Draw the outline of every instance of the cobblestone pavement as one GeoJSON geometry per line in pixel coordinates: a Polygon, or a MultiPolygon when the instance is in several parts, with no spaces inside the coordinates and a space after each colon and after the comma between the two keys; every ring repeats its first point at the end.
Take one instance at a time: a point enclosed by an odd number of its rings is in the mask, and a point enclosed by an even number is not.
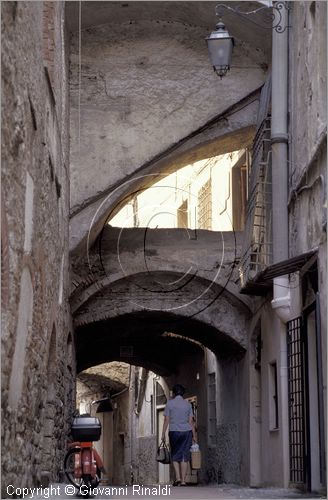
{"type": "MultiPolygon", "coordinates": [[[[86,491],[79,493],[73,486],[65,484],[52,484],[49,488],[39,489],[34,491],[24,492],[24,498],[61,500],[62,499],[79,499],[83,498],[102,499],[111,499],[134,500],[141,498],[150,500],[171,498],[172,499],[190,500],[231,499],[285,499],[302,498],[306,499],[311,498],[327,498],[326,495],[303,494],[299,491],[290,489],[268,488],[250,488],[231,485],[190,486],[174,488],[175,487],[161,485],[151,486],[143,486],[137,485],[120,487],[100,485],[94,490],[94,494],[89,497],[86,491]]],[[[10,490],[11,498],[15,498],[10,490]]]]}

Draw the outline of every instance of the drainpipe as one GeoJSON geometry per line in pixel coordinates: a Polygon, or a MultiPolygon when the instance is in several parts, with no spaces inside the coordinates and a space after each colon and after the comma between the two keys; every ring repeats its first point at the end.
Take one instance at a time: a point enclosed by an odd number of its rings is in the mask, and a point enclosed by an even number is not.
{"type": "MultiPolygon", "coordinates": [[[[288,231],[288,91],[288,28],[282,33],[277,33],[273,28],[272,43],[272,113],[271,130],[272,152],[272,212],[273,246],[273,264],[289,258],[288,231]]],[[[289,439],[288,430],[289,426],[288,417],[288,374],[286,332],[285,324],[291,317],[291,306],[290,287],[288,275],[274,277],[272,307],[280,321],[274,328],[278,338],[279,352],[278,364],[279,368],[279,388],[280,396],[279,425],[281,438],[282,466],[281,470],[283,486],[289,487],[289,439]]],[[[288,12],[285,7],[280,10],[282,17],[282,27],[288,27],[288,12]]],[[[287,6],[287,2],[283,3],[287,6]]]]}
{"type": "Polygon", "coordinates": [[[145,393],[148,376],[149,370],[145,369],[146,368],[141,368],[141,370],[139,373],[138,388],[137,399],[135,405],[135,414],[138,416],[140,413],[145,393]]]}
{"type": "MultiPolygon", "coordinates": [[[[272,201],[273,245],[273,264],[288,258],[288,162],[288,125],[287,121],[288,111],[288,28],[282,33],[277,33],[273,28],[272,43],[272,108],[271,131],[272,155],[272,201]]],[[[275,278],[273,284],[273,298],[271,305],[282,322],[286,323],[290,318],[291,309],[290,289],[288,275],[275,278]]],[[[282,26],[288,26],[288,11],[284,8],[280,10],[282,17],[282,26]]]]}

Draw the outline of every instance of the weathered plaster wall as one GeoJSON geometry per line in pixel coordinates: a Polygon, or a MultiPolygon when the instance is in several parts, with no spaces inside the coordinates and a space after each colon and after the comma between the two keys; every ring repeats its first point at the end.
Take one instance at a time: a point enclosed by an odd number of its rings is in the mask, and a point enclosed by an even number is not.
{"type": "Polygon", "coordinates": [[[106,25],[92,26],[82,31],[82,70],[81,93],[79,98],[78,72],[78,33],[72,34],[71,51],[72,152],[71,156],[72,176],[71,203],[72,210],[108,187],[122,180],[129,174],[135,171],[156,155],[177,142],[260,86],[264,79],[264,73],[260,66],[266,60],[260,50],[251,56],[249,48],[239,44],[235,51],[233,63],[237,66],[246,66],[252,64],[253,70],[248,72],[247,79],[242,78],[242,70],[237,68],[234,75],[220,81],[213,72],[208,61],[204,28],[176,21],[159,19],[145,20],[142,13],[138,21],[130,21],[127,8],[127,19],[119,22],[112,18],[106,25]],[[81,145],[78,144],[78,99],[81,103],[81,145]]]}
{"type": "Polygon", "coordinates": [[[135,475],[139,484],[156,484],[158,481],[158,464],[155,459],[157,448],[157,435],[156,402],[154,393],[155,379],[161,379],[152,372],[139,368],[138,381],[139,386],[138,397],[138,407],[136,407],[137,412],[134,417],[137,439],[136,443],[138,460],[136,462],[135,475]],[[143,385],[144,390],[141,389],[143,385]]]}
{"type": "Polygon", "coordinates": [[[218,461],[217,466],[218,475],[217,479],[219,483],[240,483],[241,467],[241,432],[239,419],[241,410],[240,405],[241,394],[240,389],[241,376],[239,366],[239,361],[234,359],[222,360],[218,359],[218,407],[217,430],[217,457],[218,461]]]}
{"type": "Polygon", "coordinates": [[[48,479],[57,480],[66,444],[66,425],[74,397],[72,383],[75,371],[75,358],[67,297],[69,288],[68,257],[68,213],[69,207],[67,66],[63,20],[63,7],[62,3],[8,2],[1,5],[2,21],[2,215],[2,274],[4,281],[2,294],[2,485],[12,484],[22,486],[31,486],[48,479]]]}
{"type": "Polygon", "coordinates": [[[281,376],[280,341],[280,328],[285,329],[272,310],[269,302],[264,307],[261,319],[261,331],[263,342],[261,353],[261,455],[262,485],[270,485],[281,486],[284,475],[283,448],[282,404],[281,376]],[[278,384],[278,393],[279,425],[277,429],[273,429],[270,417],[270,410],[273,394],[270,385],[269,375],[270,365],[273,361],[277,363],[278,384]]]}
{"type": "Polygon", "coordinates": [[[137,442],[138,452],[138,462],[137,471],[138,484],[150,485],[158,483],[158,464],[156,461],[157,443],[156,436],[147,436],[138,438],[137,442]]]}
{"type": "Polygon", "coordinates": [[[213,418],[212,410],[207,406],[206,426],[204,430],[206,439],[205,444],[206,451],[204,469],[202,473],[203,481],[217,483],[249,484],[249,458],[248,454],[249,446],[249,435],[248,428],[249,424],[248,411],[249,404],[248,393],[247,353],[242,357],[229,356],[224,359],[220,356],[216,356],[207,350],[206,363],[207,379],[206,383],[208,402],[210,398],[209,377],[215,374],[216,392],[216,428],[214,436],[210,436],[210,412],[213,418]]]}
{"type": "Polygon", "coordinates": [[[306,1],[304,2],[296,2],[292,4],[290,23],[293,27],[289,31],[290,54],[289,61],[290,78],[289,83],[289,95],[291,144],[290,143],[291,162],[290,169],[291,187],[295,188],[305,169],[309,166],[318,146],[325,136],[327,124],[326,107],[327,102],[326,89],[327,62],[326,57],[327,28],[326,23],[327,6],[325,2],[318,1],[314,2],[306,1]]]}
{"type": "MultiPolygon", "coordinates": [[[[289,168],[290,182],[290,202],[289,206],[290,214],[289,218],[290,228],[290,250],[291,256],[319,247],[323,254],[326,241],[327,210],[325,204],[326,200],[327,180],[326,166],[327,158],[326,138],[327,134],[327,101],[326,86],[327,64],[326,58],[327,30],[326,22],[327,14],[327,6],[325,2],[300,2],[293,4],[291,19],[294,28],[290,32],[290,138],[290,164],[289,168]],[[300,86],[294,83],[300,81],[300,86]]],[[[322,283],[326,283],[325,259],[320,259],[319,265],[322,269],[322,283]]],[[[323,296],[323,303],[327,302],[323,296]]]]}
{"type": "Polygon", "coordinates": [[[78,10],[73,2],[68,2],[67,17],[71,30],[71,126],[72,138],[71,161],[71,249],[76,249],[92,226],[97,234],[96,222],[115,206],[122,197],[135,189],[136,185],[126,184],[135,174],[134,184],[145,183],[145,175],[156,172],[171,171],[196,160],[236,150],[251,144],[254,133],[259,96],[258,89],[263,84],[269,63],[270,39],[237,22],[231,17],[229,24],[236,37],[232,72],[221,81],[211,67],[204,38],[216,23],[212,2],[142,2],[120,5],[109,2],[98,3],[96,10],[89,1],[82,3],[81,65],[79,55],[78,10]]]}
{"type": "MultiPolygon", "coordinates": [[[[327,60],[326,56],[327,36],[327,2],[294,2],[291,19],[294,29],[290,31],[290,133],[292,140],[290,146],[290,203],[289,207],[290,241],[290,256],[318,248],[318,263],[321,327],[322,332],[327,332],[327,169],[327,60]]],[[[326,373],[327,351],[327,333],[322,335],[322,357],[324,374],[326,373]]],[[[324,386],[325,410],[327,399],[327,382],[324,376],[324,386]]]]}

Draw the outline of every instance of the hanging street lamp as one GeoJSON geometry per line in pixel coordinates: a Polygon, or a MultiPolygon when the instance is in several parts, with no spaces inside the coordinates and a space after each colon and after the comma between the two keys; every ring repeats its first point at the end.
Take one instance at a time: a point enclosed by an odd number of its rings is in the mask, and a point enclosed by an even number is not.
{"type": "Polygon", "coordinates": [[[211,33],[206,39],[209,53],[210,60],[212,64],[214,70],[221,79],[227,72],[230,68],[233,47],[234,45],[234,41],[233,37],[231,37],[226,29],[224,24],[221,19],[216,26],[216,30],[211,33]]]}
{"type": "Polygon", "coordinates": [[[231,63],[232,53],[234,45],[234,39],[226,29],[222,19],[222,13],[224,9],[234,13],[243,18],[262,28],[273,29],[278,33],[283,33],[289,27],[283,23],[282,10],[290,10],[286,1],[279,1],[272,4],[270,1],[269,5],[262,6],[254,10],[248,11],[244,11],[242,6],[243,2],[235,7],[224,4],[217,4],[215,8],[215,14],[219,17],[219,21],[216,25],[216,29],[206,38],[207,45],[209,53],[209,57],[215,72],[222,79],[230,69],[231,63]],[[263,14],[260,23],[249,17],[260,13],[263,14]]]}

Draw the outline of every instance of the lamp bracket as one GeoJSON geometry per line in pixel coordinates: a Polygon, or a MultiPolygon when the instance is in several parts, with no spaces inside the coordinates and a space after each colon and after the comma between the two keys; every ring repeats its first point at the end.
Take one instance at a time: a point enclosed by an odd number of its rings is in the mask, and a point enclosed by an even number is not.
{"type": "Polygon", "coordinates": [[[217,16],[221,19],[223,14],[223,10],[226,9],[234,13],[260,27],[264,29],[274,29],[278,33],[282,33],[291,26],[281,24],[283,19],[282,12],[284,8],[288,12],[290,8],[285,1],[276,2],[272,7],[262,6],[256,9],[250,11],[246,11],[240,10],[240,7],[238,6],[234,8],[228,5],[221,3],[217,4],[215,8],[215,12],[217,16]],[[260,23],[247,16],[255,15],[263,11],[267,14],[263,20],[263,17],[260,23]]]}

